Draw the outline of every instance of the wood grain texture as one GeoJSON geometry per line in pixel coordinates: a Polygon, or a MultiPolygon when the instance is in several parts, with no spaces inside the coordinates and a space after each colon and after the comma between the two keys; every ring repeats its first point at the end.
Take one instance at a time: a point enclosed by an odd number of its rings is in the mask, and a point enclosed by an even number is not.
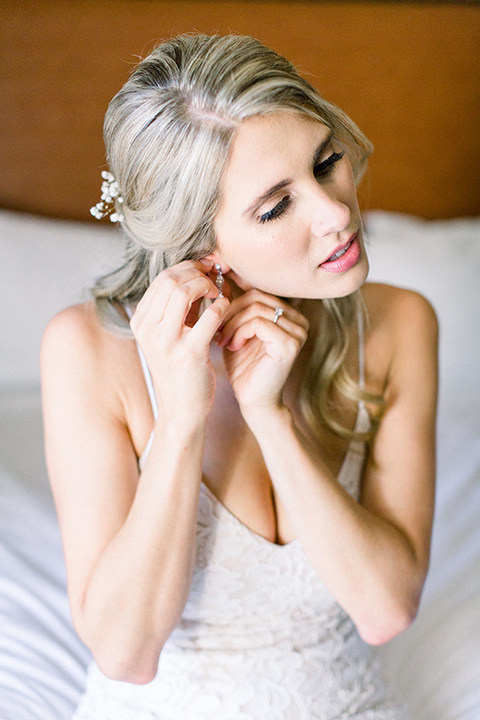
{"type": "Polygon", "coordinates": [[[342,106],[372,140],[376,149],[360,192],[362,207],[414,213],[429,218],[478,214],[480,170],[480,76],[479,72],[480,8],[466,5],[418,3],[308,2],[272,1],[260,2],[188,2],[168,0],[72,0],[23,0],[3,3],[0,10],[0,206],[66,218],[89,219],[88,208],[99,199],[100,171],[105,166],[101,124],[108,101],[122,85],[134,64],[160,40],[181,32],[236,33],[253,35],[289,58],[326,98],[342,106]]]}

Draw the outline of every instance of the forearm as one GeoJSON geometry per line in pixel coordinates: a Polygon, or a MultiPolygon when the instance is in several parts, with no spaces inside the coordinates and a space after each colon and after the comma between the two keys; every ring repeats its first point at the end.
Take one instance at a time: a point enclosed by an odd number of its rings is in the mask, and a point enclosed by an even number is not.
{"type": "Polygon", "coordinates": [[[178,622],[189,592],[194,560],[197,511],[204,445],[204,426],[185,433],[160,427],[156,424],[154,440],[129,513],[119,530],[103,551],[90,577],[77,618],[79,632],[106,673],[117,678],[140,682],[148,681],[156,667],[162,646],[178,622]]]}
{"type": "Polygon", "coordinates": [[[340,604],[353,619],[363,637],[371,643],[382,642],[406,627],[415,614],[426,570],[419,560],[407,535],[395,524],[368,510],[348,494],[328,469],[308,451],[302,438],[295,427],[289,411],[283,410],[249,419],[249,423],[259,443],[273,483],[287,511],[304,550],[317,574],[340,604]]]}

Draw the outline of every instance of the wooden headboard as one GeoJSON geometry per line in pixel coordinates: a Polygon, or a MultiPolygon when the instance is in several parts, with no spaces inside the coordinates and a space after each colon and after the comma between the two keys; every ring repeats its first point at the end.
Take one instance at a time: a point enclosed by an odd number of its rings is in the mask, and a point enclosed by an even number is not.
{"type": "Polygon", "coordinates": [[[88,208],[99,199],[100,171],[104,165],[102,122],[107,103],[125,81],[133,64],[160,40],[182,32],[233,33],[251,34],[288,57],[325,97],[343,107],[376,145],[369,171],[360,191],[362,207],[413,213],[430,219],[480,213],[479,51],[480,37],[480,9],[470,4],[267,1],[191,2],[168,0],[5,0],[0,7],[1,60],[0,157],[0,206],[65,218],[89,220],[88,208]]]}

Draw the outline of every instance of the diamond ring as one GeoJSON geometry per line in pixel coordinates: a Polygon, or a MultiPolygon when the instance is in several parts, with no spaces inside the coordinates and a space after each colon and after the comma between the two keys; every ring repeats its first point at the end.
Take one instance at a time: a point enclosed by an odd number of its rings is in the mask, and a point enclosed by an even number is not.
{"type": "Polygon", "coordinates": [[[277,324],[279,317],[283,315],[284,313],[284,309],[280,307],[276,307],[278,308],[275,308],[275,312],[273,320],[274,325],[275,324],[277,324]]]}

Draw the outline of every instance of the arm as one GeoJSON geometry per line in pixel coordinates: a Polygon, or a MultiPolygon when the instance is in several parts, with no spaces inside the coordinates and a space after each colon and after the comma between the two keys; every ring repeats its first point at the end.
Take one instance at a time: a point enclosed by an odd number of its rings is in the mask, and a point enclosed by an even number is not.
{"type": "MultiPolygon", "coordinates": [[[[364,639],[373,644],[385,642],[406,627],[415,616],[428,565],[434,491],[434,444],[436,389],[436,321],[432,310],[422,297],[405,291],[390,289],[393,294],[386,306],[392,308],[381,320],[380,333],[387,337],[391,359],[386,386],[386,410],[371,453],[365,474],[361,502],[356,502],[341,486],[325,466],[311,455],[288,410],[282,405],[278,395],[271,403],[254,403],[250,395],[247,405],[238,397],[244,417],[257,438],[274,485],[306,553],[321,579],[352,618],[364,639]]],[[[234,352],[242,352],[244,332],[239,324],[234,352]]]]}
{"type": "Polygon", "coordinates": [[[127,385],[130,366],[125,360],[131,350],[137,356],[133,343],[113,338],[98,326],[91,309],[71,308],[53,319],[46,331],[42,348],[42,377],[47,461],[63,537],[72,613],[75,625],[103,671],[112,678],[142,683],[153,679],[162,646],[179,619],[188,594],[193,565],[198,492],[201,478],[205,425],[214,390],[214,375],[207,359],[210,341],[224,316],[228,301],[215,302],[193,328],[186,328],[183,321],[195,298],[218,293],[209,279],[196,270],[193,285],[190,278],[169,275],[159,281],[139,308],[134,327],[143,341],[159,392],[162,411],[156,425],[153,445],[140,477],[124,403],[123,371],[127,385]],[[162,364],[155,361],[162,347],[162,364]]]}

